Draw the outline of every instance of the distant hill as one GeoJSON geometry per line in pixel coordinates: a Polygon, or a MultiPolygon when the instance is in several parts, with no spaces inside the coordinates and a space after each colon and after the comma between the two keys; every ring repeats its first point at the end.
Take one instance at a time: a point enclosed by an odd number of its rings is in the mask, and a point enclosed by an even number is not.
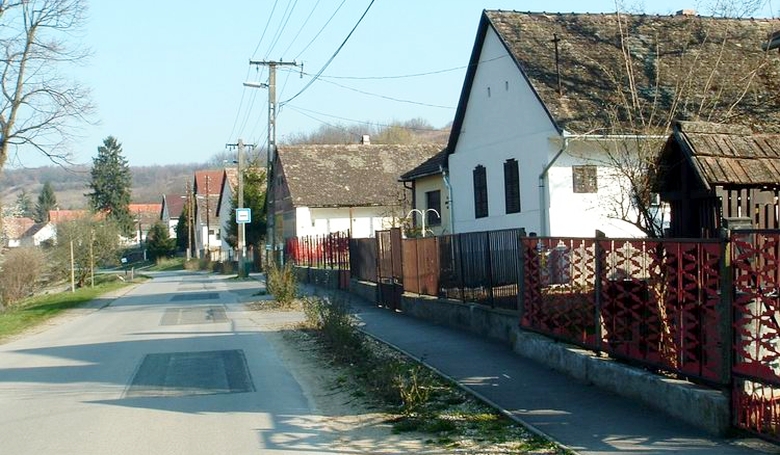
{"type": "MultiPolygon", "coordinates": [[[[5,170],[0,176],[0,204],[4,205],[13,204],[23,189],[30,195],[31,200],[35,203],[45,182],[49,181],[53,187],[60,209],[80,209],[88,207],[85,195],[88,191],[87,185],[90,178],[90,166],[79,166],[66,168],[58,166],[45,166],[45,167],[5,170]]],[[[207,164],[174,164],[176,165],[130,166],[133,177],[132,201],[138,203],[159,203],[163,193],[183,193],[195,170],[207,168],[207,164]]]]}

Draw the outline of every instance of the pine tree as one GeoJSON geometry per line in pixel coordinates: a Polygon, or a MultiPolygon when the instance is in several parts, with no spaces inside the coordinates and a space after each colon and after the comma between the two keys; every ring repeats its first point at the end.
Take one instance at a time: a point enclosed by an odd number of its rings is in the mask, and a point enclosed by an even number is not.
{"type": "Polygon", "coordinates": [[[49,211],[54,209],[58,203],[52,187],[51,183],[47,181],[44,184],[41,192],[38,197],[34,212],[34,220],[38,223],[49,222],[49,211]]]}
{"type": "Polygon", "coordinates": [[[151,228],[147,236],[147,241],[146,246],[151,260],[172,256],[176,248],[176,239],[170,238],[170,234],[167,226],[161,222],[156,222],[151,228]]]}
{"type": "Polygon", "coordinates": [[[133,229],[133,218],[129,211],[129,207],[131,196],[132,176],[128,162],[122,155],[122,146],[112,135],[103,140],[103,145],[98,147],[98,155],[93,160],[93,166],[91,172],[91,180],[88,187],[93,191],[86,195],[89,199],[90,205],[93,211],[105,213],[108,218],[116,221],[125,235],[129,235],[133,229]]]}
{"type": "Polygon", "coordinates": [[[33,211],[32,201],[29,194],[26,190],[22,189],[22,191],[17,195],[16,204],[18,210],[23,217],[32,218],[34,214],[33,211]]]}

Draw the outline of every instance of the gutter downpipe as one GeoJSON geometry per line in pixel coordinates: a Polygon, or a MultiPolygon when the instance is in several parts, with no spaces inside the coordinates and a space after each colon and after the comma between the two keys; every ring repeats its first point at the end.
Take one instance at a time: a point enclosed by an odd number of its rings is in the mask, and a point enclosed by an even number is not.
{"type": "Polygon", "coordinates": [[[568,149],[570,138],[564,132],[563,139],[563,145],[550,162],[545,167],[539,176],[539,189],[540,211],[540,236],[545,237],[550,235],[549,228],[547,204],[548,203],[546,189],[546,185],[548,177],[548,173],[551,168],[556,162],[559,157],[568,149]]]}
{"type": "Polygon", "coordinates": [[[453,199],[453,195],[452,188],[447,171],[441,164],[439,167],[442,174],[443,180],[448,193],[448,205],[449,225],[451,233],[455,233],[454,224],[453,204],[452,203],[453,199]]]}

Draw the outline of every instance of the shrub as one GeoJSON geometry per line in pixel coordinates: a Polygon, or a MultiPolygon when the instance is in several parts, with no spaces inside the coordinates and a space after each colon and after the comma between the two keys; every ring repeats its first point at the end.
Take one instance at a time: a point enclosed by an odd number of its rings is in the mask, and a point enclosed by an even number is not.
{"type": "Polygon", "coordinates": [[[273,295],[278,304],[282,306],[289,306],[298,297],[297,286],[297,279],[293,265],[287,262],[282,268],[273,263],[267,272],[266,281],[266,288],[268,293],[273,295]]]}
{"type": "Polygon", "coordinates": [[[0,308],[14,304],[34,291],[36,284],[42,273],[45,262],[43,254],[38,248],[16,248],[7,252],[0,267],[0,297],[2,304],[0,308]]]}

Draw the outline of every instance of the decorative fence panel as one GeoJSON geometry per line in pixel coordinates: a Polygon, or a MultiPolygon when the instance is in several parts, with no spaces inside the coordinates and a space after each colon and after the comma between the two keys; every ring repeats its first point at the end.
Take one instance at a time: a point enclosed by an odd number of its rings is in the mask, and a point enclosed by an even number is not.
{"type": "Polygon", "coordinates": [[[734,270],[733,368],[732,373],[734,378],[732,393],[734,422],[737,427],[771,438],[780,439],[780,327],[777,320],[780,315],[780,231],[739,230],[733,233],[731,239],[731,264],[734,270]]]}
{"type": "Polygon", "coordinates": [[[439,293],[439,244],[437,236],[424,238],[406,239],[402,242],[403,254],[403,276],[404,290],[408,292],[412,292],[423,295],[437,296],[439,293]]]}

